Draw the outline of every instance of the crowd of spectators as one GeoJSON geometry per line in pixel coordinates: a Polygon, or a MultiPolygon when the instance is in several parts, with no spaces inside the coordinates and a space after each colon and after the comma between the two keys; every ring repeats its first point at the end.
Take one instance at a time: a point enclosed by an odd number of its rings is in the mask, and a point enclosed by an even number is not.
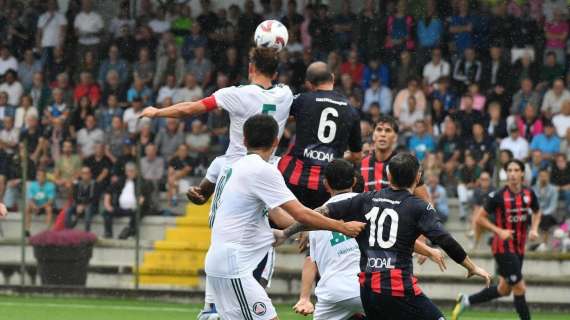
{"type": "MultiPolygon", "coordinates": [[[[408,148],[423,161],[427,184],[438,208],[446,218],[449,211],[447,197],[459,197],[461,219],[467,219],[472,209],[480,206],[485,194],[505,184],[506,174],[499,165],[512,157],[527,161],[527,184],[535,186],[541,202],[561,202],[563,207],[545,211],[558,224],[570,210],[570,59],[568,6],[565,0],[454,0],[450,1],[424,0],[365,0],[357,12],[352,1],[342,0],[337,11],[322,4],[297,5],[297,1],[261,0],[259,7],[252,1],[215,7],[207,0],[194,7],[175,1],[139,1],[137,9],[129,6],[129,1],[120,2],[112,19],[104,19],[91,0],[70,1],[66,13],[58,9],[56,1],[33,1],[25,6],[16,1],[0,1],[0,53],[0,192],[9,207],[16,206],[22,159],[28,157],[28,178],[39,191],[53,182],[57,199],[72,199],[59,207],[68,207],[67,226],[74,226],[79,215],[86,216],[85,228],[89,228],[92,215],[104,210],[107,236],[111,236],[112,213],[131,215],[136,201],[145,202],[149,212],[161,213],[158,192],[165,191],[171,207],[176,207],[177,197],[192,181],[192,177],[201,176],[213,156],[222,153],[227,146],[228,116],[221,110],[183,121],[161,119],[153,121],[137,117],[146,105],[167,106],[177,102],[199,100],[218,89],[247,82],[247,57],[255,27],[264,19],[279,19],[290,31],[288,46],[279,53],[278,81],[290,85],[294,92],[303,92],[305,67],[314,60],[326,61],[335,75],[337,90],[345,94],[362,115],[361,127],[365,153],[374,148],[371,138],[372,125],[381,113],[394,115],[400,122],[400,145],[408,148]],[[131,191],[137,171],[130,164],[139,158],[141,176],[150,191],[141,199],[123,194],[131,191]],[[550,190],[556,190],[559,198],[552,200],[550,190]]],[[[31,215],[52,201],[29,195],[31,215]]],[[[280,150],[285,150],[294,137],[294,126],[283,137],[280,150]]]]}

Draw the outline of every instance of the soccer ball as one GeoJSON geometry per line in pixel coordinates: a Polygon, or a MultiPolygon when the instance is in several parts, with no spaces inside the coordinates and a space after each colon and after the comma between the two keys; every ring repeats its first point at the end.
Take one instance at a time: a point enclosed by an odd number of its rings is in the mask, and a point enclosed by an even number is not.
{"type": "Polygon", "coordinates": [[[267,47],[276,49],[278,51],[282,50],[287,44],[288,40],[288,31],[286,27],[280,22],[276,20],[267,20],[259,24],[255,32],[254,39],[257,47],[267,47]]]}
{"type": "Polygon", "coordinates": [[[200,313],[197,319],[198,320],[221,320],[221,317],[216,313],[206,312],[208,313],[200,313]]]}

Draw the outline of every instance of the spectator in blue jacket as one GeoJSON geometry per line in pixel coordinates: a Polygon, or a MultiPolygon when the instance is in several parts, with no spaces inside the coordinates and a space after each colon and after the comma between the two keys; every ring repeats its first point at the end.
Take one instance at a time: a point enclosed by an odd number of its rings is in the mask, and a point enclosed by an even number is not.
{"type": "Polygon", "coordinates": [[[368,89],[371,85],[372,79],[374,76],[378,78],[384,86],[390,87],[390,72],[388,67],[384,64],[382,64],[380,60],[376,57],[372,57],[369,61],[368,65],[364,69],[363,75],[362,84],[364,90],[368,89]]]}
{"type": "Polygon", "coordinates": [[[530,146],[531,150],[541,150],[545,159],[549,160],[553,159],[554,155],[560,152],[560,145],[561,141],[559,137],[556,135],[554,125],[549,121],[544,121],[544,132],[538,135],[533,138],[530,146]]]}
{"type": "Polygon", "coordinates": [[[391,113],[392,107],[392,93],[390,89],[385,86],[375,73],[371,78],[371,85],[365,92],[364,101],[362,109],[363,112],[368,112],[368,111],[373,103],[377,103],[380,105],[380,109],[382,113],[387,114],[391,113]]]}
{"type": "Polygon", "coordinates": [[[420,119],[422,120],[417,120],[414,126],[415,132],[411,137],[408,143],[408,147],[411,152],[421,161],[425,158],[428,153],[433,153],[436,147],[434,139],[432,135],[427,132],[427,125],[424,119],[420,119]]]}

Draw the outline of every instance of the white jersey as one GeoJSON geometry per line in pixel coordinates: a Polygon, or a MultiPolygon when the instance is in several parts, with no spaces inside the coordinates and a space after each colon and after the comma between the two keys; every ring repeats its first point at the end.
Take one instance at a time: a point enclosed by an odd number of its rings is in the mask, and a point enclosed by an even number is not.
{"type": "MultiPolygon", "coordinates": [[[[315,294],[320,302],[324,302],[333,303],[357,297],[360,297],[360,288],[358,280],[358,274],[360,271],[360,252],[356,240],[348,237],[340,233],[322,230],[309,232],[310,257],[316,264],[321,277],[315,290],[315,294]]],[[[327,203],[335,202],[354,197],[357,193],[344,193],[331,198],[327,203]]]]}
{"type": "Polygon", "coordinates": [[[225,155],[228,156],[242,156],[246,154],[246,147],[244,146],[243,127],[246,120],[254,115],[264,113],[271,115],[277,121],[279,128],[278,138],[281,138],[286,124],[289,117],[290,108],[293,100],[293,94],[291,90],[287,85],[279,84],[268,89],[266,89],[254,84],[238,86],[224,88],[217,91],[213,94],[218,107],[225,110],[229,113],[230,123],[230,143],[225,155]]]}
{"type": "Polygon", "coordinates": [[[224,168],[222,173],[218,179],[211,210],[212,234],[210,247],[206,257],[205,269],[207,276],[225,278],[237,278],[251,275],[260,262],[264,258],[274,241],[274,237],[268,220],[266,207],[272,209],[296,198],[287,187],[281,174],[275,166],[265,161],[258,154],[251,154],[243,157],[236,162],[224,168]]]}

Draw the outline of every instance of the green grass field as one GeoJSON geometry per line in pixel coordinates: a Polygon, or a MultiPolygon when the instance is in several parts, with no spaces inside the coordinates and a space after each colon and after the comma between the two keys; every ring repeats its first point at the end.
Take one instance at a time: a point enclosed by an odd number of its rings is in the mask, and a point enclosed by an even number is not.
{"type": "MultiPolygon", "coordinates": [[[[158,319],[177,320],[194,320],[200,309],[201,305],[154,302],[149,300],[111,300],[63,298],[33,298],[0,296],[0,319],[5,320],[128,320],[154,320],[158,319]]],[[[519,319],[512,312],[503,313],[497,312],[471,312],[466,314],[461,319],[470,320],[480,319],[511,320],[519,319]]],[[[309,317],[305,317],[293,314],[289,305],[279,305],[278,310],[280,319],[285,320],[312,319],[309,317]]],[[[560,314],[534,313],[533,320],[561,320],[570,318],[567,314],[560,314]]]]}

